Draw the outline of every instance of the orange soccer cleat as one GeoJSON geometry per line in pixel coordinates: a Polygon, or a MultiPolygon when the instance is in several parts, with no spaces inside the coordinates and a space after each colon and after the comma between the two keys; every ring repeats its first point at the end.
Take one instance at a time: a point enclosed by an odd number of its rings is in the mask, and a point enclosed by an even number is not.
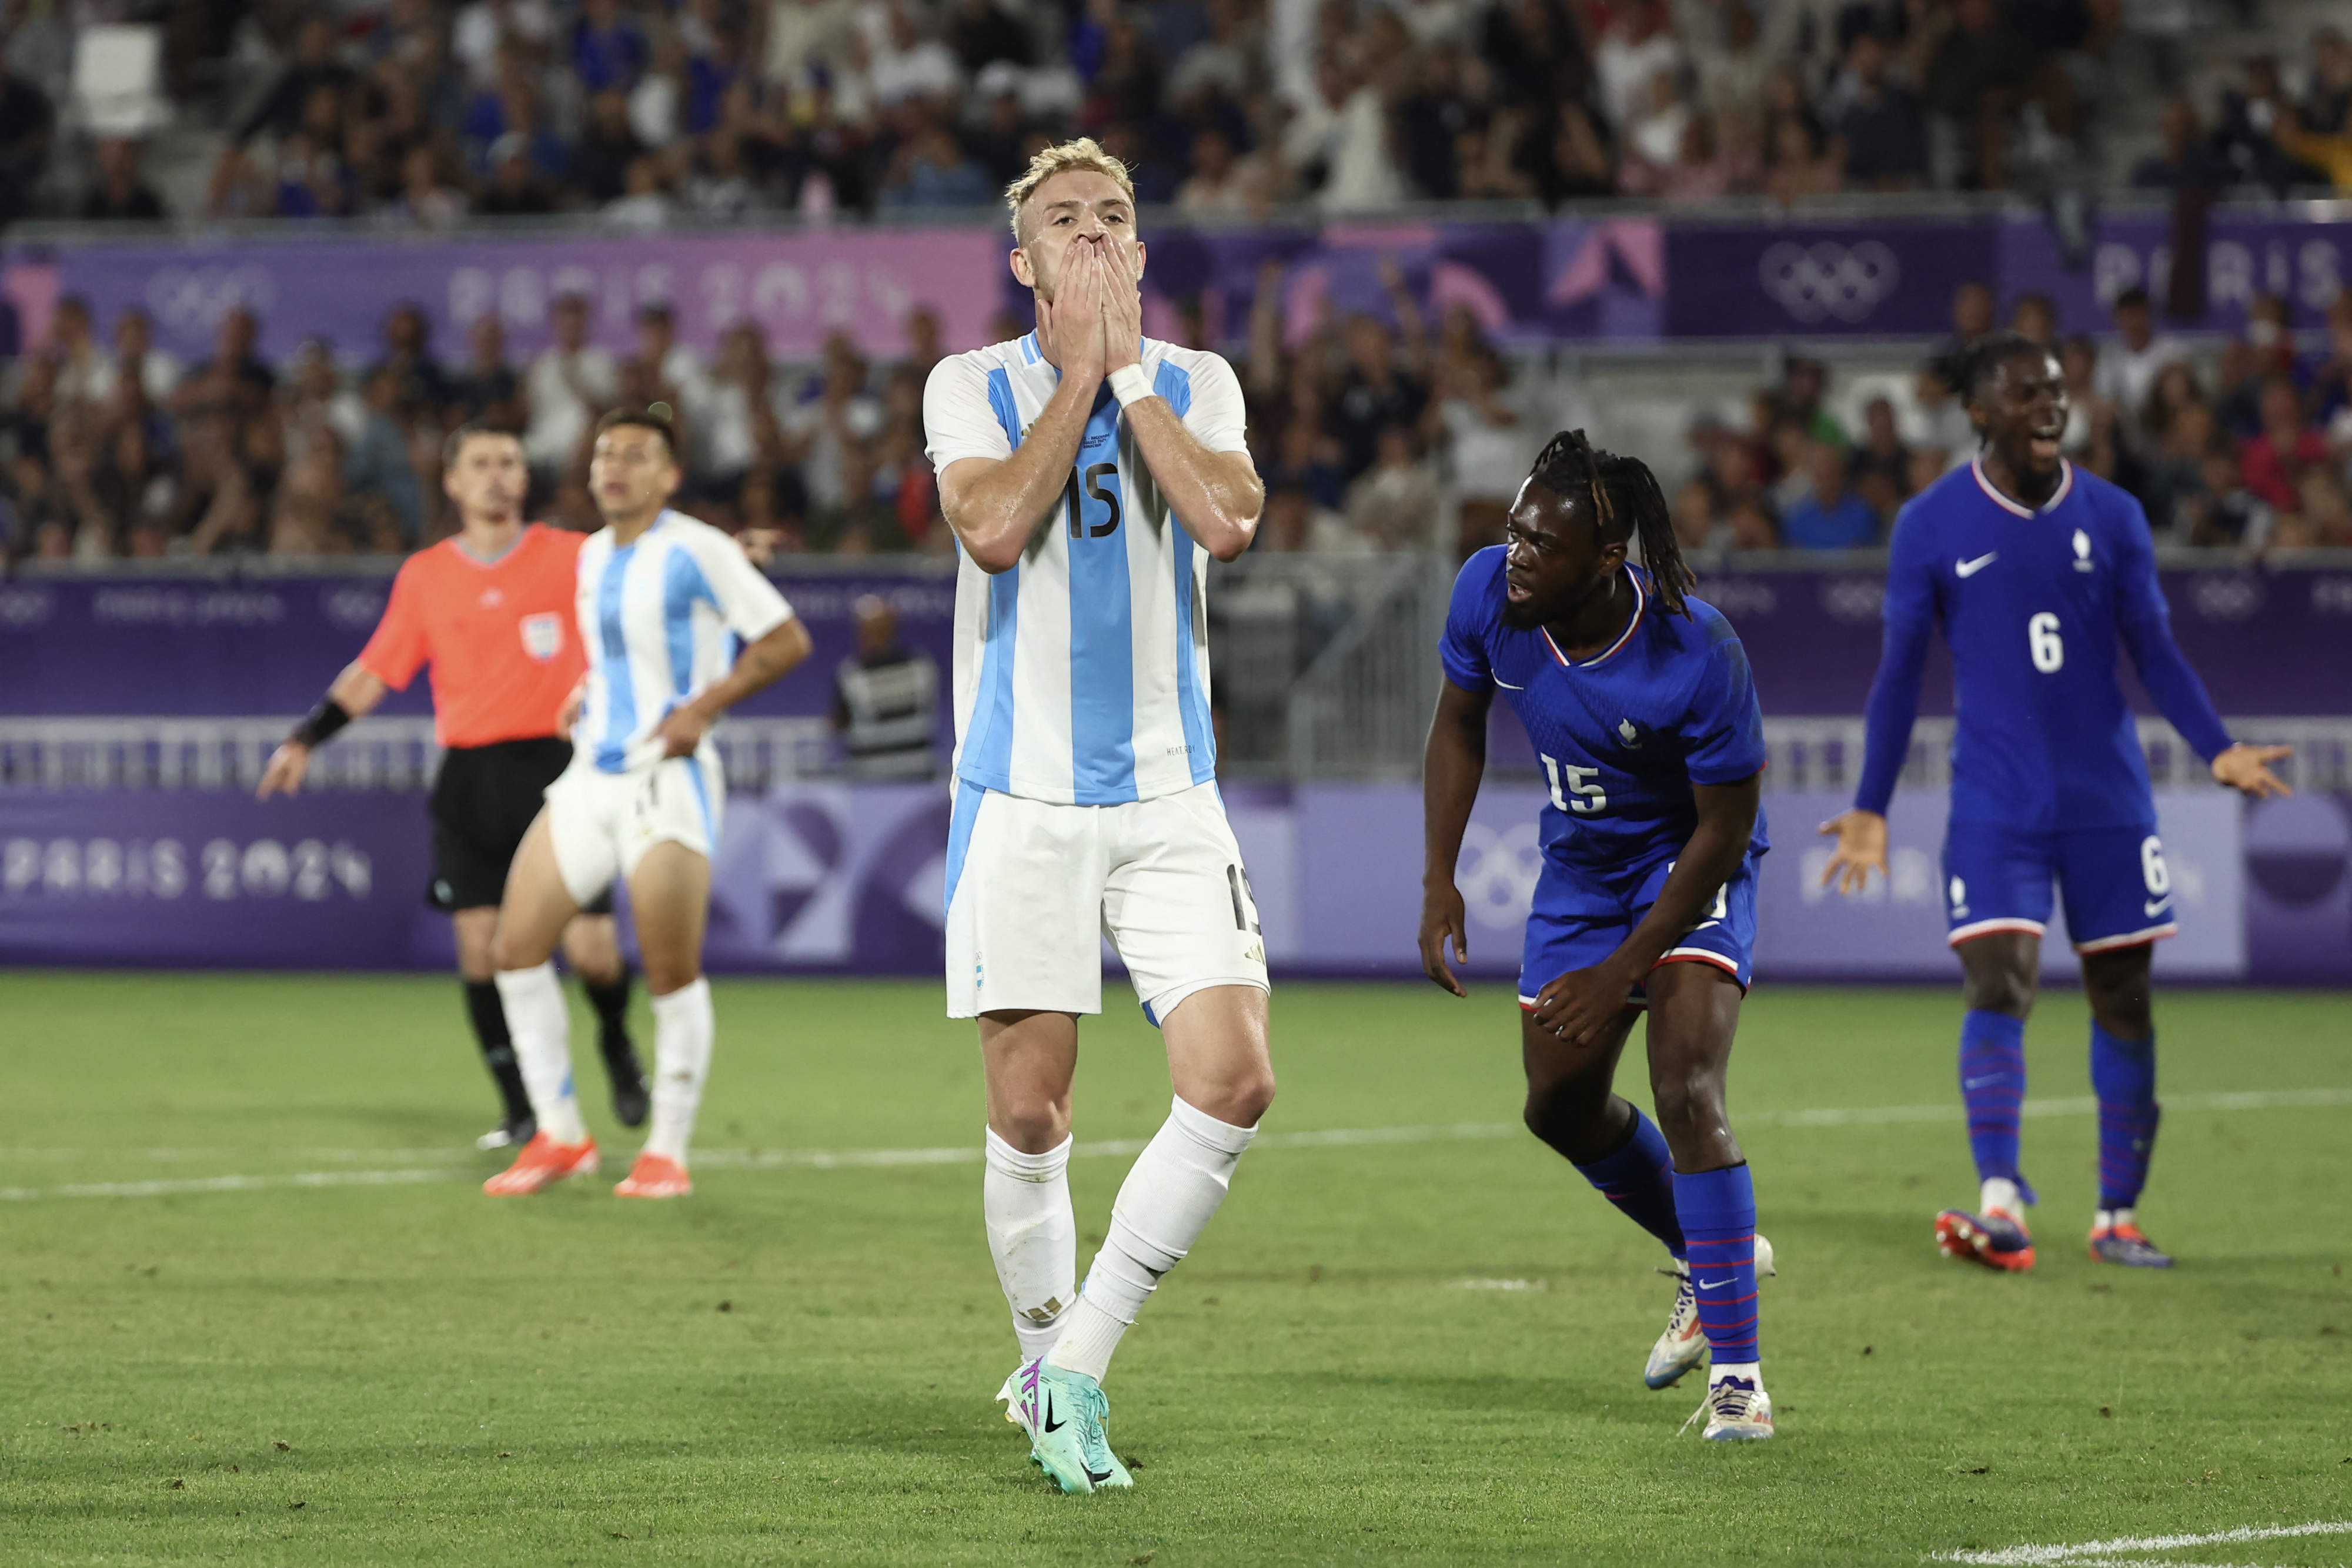
{"type": "Polygon", "coordinates": [[[491,1196],[530,1196],[561,1180],[594,1174],[599,1168],[598,1149],[592,1137],[574,1145],[559,1144],[543,1131],[535,1133],[508,1169],[485,1182],[483,1191],[491,1196]]]}
{"type": "Polygon", "coordinates": [[[639,1154],[629,1174],[614,1189],[615,1196],[629,1198],[673,1198],[690,1195],[693,1189],[689,1175],[684,1166],[664,1155],[648,1151],[639,1154]]]}

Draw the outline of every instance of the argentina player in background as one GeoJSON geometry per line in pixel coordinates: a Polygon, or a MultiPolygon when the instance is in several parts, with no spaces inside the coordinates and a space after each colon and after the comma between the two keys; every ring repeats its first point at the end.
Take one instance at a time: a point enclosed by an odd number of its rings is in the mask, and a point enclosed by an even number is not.
{"type": "Polygon", "coordinates": [[[2036,1197],[2019,1169],[2020,1121],[2026,1083],[2022,1028],[2037,990],[2042,937],[2057,881],[2092,1012],[2090,1070],[2099,1106],[2099,1190],[2089,1242],[2094,1260],[2163,1268],[2173,1260],[2148,1242],[2135,1217],[2158,1124],[2149,977],[2153,941],[2175,934],[2175,912],[2144,755],[2115,669],[2119,637],[2150,697],[2221,782],[2254,798],[2288,792],[2268,767],[2289,748],[2234,744],[2172,639],[2145,515],[2131,496],[2060,456],[2069,396],[2054,354],[2014,333],[1979,344],[1962,363],[1960,392],[1982,442],[1978,457],[1922,492],[1899,516],[1891,547],[1883,661],[1869,699],[1865,763],[1853,808],[1821,830],[1839,841],[1822,878],[1850,895],[1887,867],[1886,808],[1907,753],[1931,632],[1940,625],[1954,656],[1956,724],[1944,870],[1949,940],[1965,971],[1959,1072],[1980,1188],[1979,1207],[1939,1214],[1936,1236],[1944,1253],[2009,1271],[2031,1268],[2035,1253],[2022,1212],[2036,1197]]]}
{"type": "Polygon", "coordinates": [[[1656,479],[1640,461],[1592,451],[1580,430],[1553,438],[1507,513],[1506,545],[1479,550],[1460,572],[1441,647],[1445,677],[1426,747],[1424,900],[1418,939],[1426,974],[1456,996],[1467,996],[1446,960],[1467,961],[1464,902],[1453,876],[1484,769],[1489,705],[1500,686],[1538,752],[1550,793],[1540,818],[1543,861],[1527,930],[1519,985],[1528,1127],[1672,1252],[1678,1287],[1674,1312],[1644,1369],[1648,1386],[1664,1388],[1712,1354],[1704,1436],[1714,1440],[1769,1438],[1774,1422],[1759,1370],[1756,1277],[1770,1255],[1756,1236],[1753,1184],[1725,1111],[1727,1061],[1751,965],[1758,865],[1768,846],[1759,797],[1767,748],[1747,657],[1726,618],[1695,599],[1656,479]],[[1636,1013],[1644,1010],[1656,1124],[1612,1090],[1613,1073],[1636,1013]],[[1645,568],[1626,559],[1638,538],[1645,568]]]}
{"type": "Polygon", "coordinates": [[[925,423],[943,512],[961,547],[955,638],[956,784],[946,871],[946,978],[950,1016],[977,1019],[986,1087],[984,1225],[1023,1358],[999,1394],[1042,1467],[1070,1493],[1133,1484],[1107,1441],[1104,1379],[1115,1347],[1163,1273],[1184,1257],[1214,1213],[1276,1089],[1267,1047],[1266,964],[1248,883],[1215,786],[1205,632],[1206,558],[1237,558],[1252,541],[1264,494],[1244,444],[1242,391],[1223,359],[1143,338],[1133,190],[1122,163],[1086,139],[1041,151],[1006,193],[1015,243],[1010,267],[1036,302],[1033,334],[940,361],[926,387],[925,423]],[[1109,936],[1167,1047],[1174,1095],[1170,1117],[1128,1174],[1081,1294],[1075,1281],[1075,1225],[1066,1179],[1078,1016],[1101,1011],[1100,939],[1109,936]]]}

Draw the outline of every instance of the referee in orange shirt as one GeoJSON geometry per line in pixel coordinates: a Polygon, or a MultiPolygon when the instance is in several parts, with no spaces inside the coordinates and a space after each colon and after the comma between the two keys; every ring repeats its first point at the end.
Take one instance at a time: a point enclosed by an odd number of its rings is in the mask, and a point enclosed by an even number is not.
{"type": "MultiPolygon", "coordinates": [[[[510,861],[541,806],[544,790],[572,760],[573,742],[558,732],[557,715],[586,669],[575,629],[576,562],[584,536],[521,520],[529,478],[519,437],[474,424],[452,433],[444,448],[444,488],[461,514],[459,535],[410,557],[396,576],[384,615],[368,643],[268,761],[257,795],[299,789],[313,750],[430,664],[436,737],[446,753],[431,798],[436,875],[427,900],[451,915],[468,1013],[485,1060],[505,1101],[502,1124],[477,1142],[484,1150],[527,1144],[536,1127],[494,978],[489,948],[510,861]]],[[[645,1122],[649,1096],[625,1024],[631,974],[619,950],[609,893],[569,923],[562,946],[600,1019],[600,1039],[618,1119],[631,1128],[645,1122]]]]}

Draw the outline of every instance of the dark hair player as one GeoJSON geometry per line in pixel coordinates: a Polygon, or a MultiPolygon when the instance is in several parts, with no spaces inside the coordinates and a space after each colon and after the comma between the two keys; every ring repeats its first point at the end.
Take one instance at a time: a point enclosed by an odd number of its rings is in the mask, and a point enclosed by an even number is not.
{"type": "Polygon", "coordinates": [[[2011,1271],[2031,1268],[2035,1253],[2022,1212],[2036,1197],[2019,1170],[2020,1118],[2025,1086],[2023,1025],[2036,992],[2042,938],[2057,882],[2092,1010],[2091,1073],[2099,1105],[2099,1197],[2089,1241],[2094,1260],[2140,1267],[2170,1266],[2136,1223],[2158,1124],[2149,977],[2153,941],[2174,934],[2173,892],[2137,730],[2115,673],[2119,637],[2154,702],[2222,783],[2256,798],[2287,791],[2267,767],[2288,748],[2234,745],[2172,638],[2145,516],[2136,499],[2060,455],[2070,401],[2055,355],[2032,340],[2007,332],[1983,340],[1960,360],[1958,390],[1982,441],[1978,457],[1926,489],[1899,516],[1891,545],[1883,661],[1869,699],[1865,761],[1854,807],[1821,829],[1839,841],[1822,878],[1850,894],[1887,866],[1886,809],[1908,747],[1931,631],[1940,625],[1954,658],[1957,723],[1943,873],[1950,944],[1961,957],[1966,1001],[1958,1068],[1980,1187],[1979,1207],[1939,1214],[1937,1239],[1945,1254],[2011,1271]]]}
{"type": "Polygon", "coordinates": [[[1774,1427],[1758,1354],[1756,1278],[1770,1256],[1755,1236],[1753,1185],[1725,1110],[1726,1070],[1752,958],[1757,867],[1767,847],[1759,798],[1766,746],[1745,651],[1722,614],[1695,599],[1656,480],[1641,462],[1592,451],[1580,430],[1553,438],[1507,514],[1507,545],[1477,551],[1460,573],[1441,648],[1446,676],[1427,744],[1422,960],[1433,981],[1465,996],[1446,960],[1467,961],[1465,906],[1453,875],[1484,767],[1488,706],[1499,686],[1538,749],[1550,793],[1540,818],[1543,862],[1526,933],[1519,992],[1528,1126],[1672,1252],[1678,1288],[1673,1314],[1644,1370],[1649,1387],[1667,1387],[1711,1354],[1705,1435],[1715,1439],[1769,1437],[1774,1427]],[[1656,1125],[1612,1090],[1614,1071],[1636,1014],[1645,1009],[1656,1125]],[[1637,538],[1647,568],[1628,562],[1637,538]]]}

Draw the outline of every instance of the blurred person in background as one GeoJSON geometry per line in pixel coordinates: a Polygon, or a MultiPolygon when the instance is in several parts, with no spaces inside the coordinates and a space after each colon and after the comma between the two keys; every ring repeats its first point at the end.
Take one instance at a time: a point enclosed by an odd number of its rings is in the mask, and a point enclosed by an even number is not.
{"type": "Polygon", "coordinates": [[[1874,397],[1865,406],[1864,437],[1848,457],[1848,478],[1857,494],[1871,506],[1884,524],[1890,527],[1903,502],[1915,491],[1912,480],[1915,455],[1903,440],[1894,407],[1886,397],[1874,397]]]}
{"type": "Polygon", "coordinates": [[[2147,290],[2135,286],[2119,293],[2110,308],[2116,338],[2098,350],[2095,389],[2127,417],[2132,436],[2158,437],[2161,431],[2141,429],[2137,415],[2146,405],[2158,376],[2168,365],[2188,358],[2187,347],[2177,339],[2155,331],[2153,309],[2147,290]]]}
{"type": "Polygon", "coordinates": [[[1805,549],[1849,549],[1872,548],[1881,540],[1881,524],[1878,512],[1867,499],[1847,487],[1847,455],[1842,448],[1825,442],[1809,443],[1803,454],[1804,492],[1781,513],[1781,539],[1788,548],[1805,549]]]}
{"type": "Polygon", "coordinates": [[[1375,463],[1349,486],[1343,509],[1350,528],[1381,551],[1417,551],[1444,548],[1448,509],[1433,470],[1422,459],[1414,433],[1407,426],[1393,424],[1384,427],[1377,436],[1375,463]]]}
{"type": "MultiPolygon", "coordinates": [[[[450,915],[467,1016],[504,1108],[500,1124],[477,1141],[486,1150],[527,1145],[536,1125],[491,965],[490,944],[510,864],[547,787],[570,763],[573,747],[559,732],[558,713],[585,668],[574,612],[581,535],[522,521],[529,476],[519,442],[509,433],[464,426],[448,437],[444,484],[462,519],[458,536],[404,562],[380,623],[363,649],[269,759],[257,798],[299,791],[315,750],[430,665],[437,742],[445,748],[430,801],[435,862],[426,902],[450,915]]],[[[589,904],[565,928],[562,946],[595,1010],[617,1117],[631,1127],[645,1122],[650,1098],[625,1026],[630,978],[607,899],[589,904]]]]}
{"type": "Polygon", "coordinates": [[[2301,399],[2291,379],[2275,375],[2263,383],[2260,395],[2260,432],[2241,444],[2241,457],[2246,487],[2279,513],[2296,510],[2301,473],[2312,465],[2325,465],[2330,459],[2326,437],[2304,420],[2301,399]]]}
{"type": "Polygon", "coordinates": [[[851,605],[857,637],[855,651],[835,668],[831,722],[848,758],[849,776],[863,780],[928,779],[936,772],[933,740],[940,716],[939,668],[930,654],[904,645],[898,615],[881,596],[862,594],[851,605]]]}
{"type": "Polygon", "coordinates": [[[550,479],[568,476],[583,459],[586,436],[597,415],[612,405],[618,393],[618,368],[609,351],[588,341],[589,305],[583,297],[569,293],[554,301],[550,317],[553,341],[534,359],[524,378],[523,395],[528,420],[523,437],[526,456],[535,475],[550,479]]]}

